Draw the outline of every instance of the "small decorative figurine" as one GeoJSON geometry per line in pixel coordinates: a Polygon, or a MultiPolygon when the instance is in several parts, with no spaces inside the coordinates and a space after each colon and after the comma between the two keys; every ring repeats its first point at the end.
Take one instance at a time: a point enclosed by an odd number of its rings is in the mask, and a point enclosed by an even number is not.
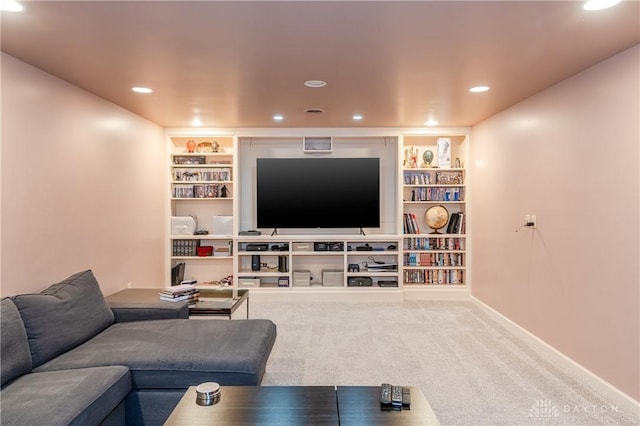
{"type": "Polygon", "coordinates": [[[226,198],[228,194],[228,190],[225,185],[223,185],[220,190],[220,193],[222,198],[226,198]]]}
{"type": "Polygon", "coordinates": [[[416,148],[412,147],[407,149],[406,149],[404,154],[405,156],[405,167],[410,168],[417,168],[417,161],[418,151],[416,148]]]}
{"type": "Polygon", "coordinates": [[[423,158],[425,165],[427,168],[431,167],[431,164],[433,160],[434,156],[433,152],[430,150],[426,150],[423,154],[423,158]]]}
{"type": "Polygon", "coordinates": [[[188,141],[186,144],[187,150],[189,153],[193,153],[195,149],[196,145],[194,141],[192,140],[188,140],[188,141]]]}

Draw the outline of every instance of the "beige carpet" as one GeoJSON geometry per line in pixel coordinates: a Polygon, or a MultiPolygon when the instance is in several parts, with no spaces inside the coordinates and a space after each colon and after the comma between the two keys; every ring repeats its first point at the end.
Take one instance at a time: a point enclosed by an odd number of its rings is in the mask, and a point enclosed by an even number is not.
{"type": "Polygon", "coordinates": [[[378,385],[384,382],[420,387],[443,425],[640,425],[640,414],[612,402],[584,383],[580,376],[557,365],[543,352],[529,346],[497,323],[472,302],[414,301],[399,303],[282,303],[261,301],[251,300],[251,318],[269,318],[277,324],[278,335],[262,385],[378,385]]]}

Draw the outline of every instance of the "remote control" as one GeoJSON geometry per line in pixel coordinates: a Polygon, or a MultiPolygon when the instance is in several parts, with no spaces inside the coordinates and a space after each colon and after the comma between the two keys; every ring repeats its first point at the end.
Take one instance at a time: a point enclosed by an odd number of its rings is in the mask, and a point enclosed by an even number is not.
{"type": "Polygon", "coordinates": [[[395,408],[400,408],[402,405],[402,387],[400,386],[393,385],[391,389],[391,398],[392,406],[395,408]]]}
{"type": "Polygon", "coordinates": [[[381,386],[380,403],[382,408],[390,408],[392,404],[392,385],[388,383],[383,383],[381,386]]]}
{"type": "Polygon", "coordinates": [[[402,387],[402,408],[407,410],[410,409],[411,399],[410,388],[406,387],[402,387]]]}

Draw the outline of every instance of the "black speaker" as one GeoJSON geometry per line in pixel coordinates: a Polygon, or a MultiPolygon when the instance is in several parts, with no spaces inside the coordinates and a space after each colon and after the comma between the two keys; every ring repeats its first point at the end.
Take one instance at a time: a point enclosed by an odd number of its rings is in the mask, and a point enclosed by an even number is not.
{"type": "Polygon", "coordinates": [[[260,263],[261,263],[260,259],[260,255],[252,255],[252,259],[251,270],[254,271],[260,271],[260,263]]]}
{"type": "Polygon", "coordinates": [[[288,265],[287,267],[288,260],[287,256],[283,255],[280,255],[278,259],[278,271],[281,272],[287,272],[288,270],[288,265]]]}

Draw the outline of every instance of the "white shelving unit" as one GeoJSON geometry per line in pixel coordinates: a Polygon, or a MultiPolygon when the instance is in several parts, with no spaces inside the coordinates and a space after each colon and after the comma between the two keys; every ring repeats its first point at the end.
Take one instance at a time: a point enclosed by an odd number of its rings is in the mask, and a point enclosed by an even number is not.
{"type": "Polygon", "coordinates": [[[401,300],[409,298],[463,298],[470,293],[469,178],[465,163],[468,157],[469,134],[467,129],[428,129],[423,133],[385,130],[382,137],[379,129],[343,130],[344,134],[330,136],[326,129],[318,133],[325,136],[310,137],[301,130],[271,131],[267,129],[246,130],[242,133],[169,129],[167,133],[168,159],[167,200],[168,216],[194,216],[199,230],[209,231],[207,235],[173,235],[169,223],[167,227],[167,286],[171,281],[171,268],[185,262],[185,279],[195,279],[201,283],[218,281],[231,275],[236,286],[276,297],[298,294],[316,300],[337,300],[348,295],[372,297],[361,300],[401,300]],[[270,236],[272,229],[263,229],[260,236],[239,236],[239,230],[256,229],[255,194],[256,158],[301,158],[311,153],[318,156],[353,157],[376,157],[381,159],[381,221],[380,228],[365,229],[366,236],[355,230],[278,229],[278,234],[270,236]],[[463,218],[458,227],[446,225],[435,235],[424,219],[425,213],[431,206],[443,206],[451,217],[463,218]],[[202,256],[173,251],[173,246],[180,240],[213,247],[213,256],[202,256]],[[439,163],[438,138],[448,138],[450,164],[445,167],[439,163]],[[214,225],[216,215],[231,218],[233,224],[220,236],[214,225]],[[198,143],[217,142],[219,152],[198,152],[198,143]],[[398,266],[389,270],[367,268],[366,263],[398,266]],[[415,229],[405,229],[407,214],[413,221],[415,229]],[[195,145],[194,152],[188,152],[187,143],[192,140],[195,145]],[[248,247],[253,244],[266,244],[265,250],[248,247]],[[252,265],[255,255],[260,258],[257,268],[252,265]],[[372,246],[370,251],[357,250],[367,245],[372,246]],[[432,151],[433,158],[423,156],[426,151],[432,151]],[[330,248],[323,251],[322,244],[330,248]]]}
{"type": "Polygon", "coordinates": [[[438,291],[469,291],[468,256],[469,243],[467,238],[468,222],[467,199],[467,174],[464,165],[467,147],[467,135],[419,135],[403,137],[402,192],[403,196],[402,274],[403,287],[407,292],[438,291]],[[448,221],[442,229],[433,229],[428,226],[425,216],[427,210],[434,206],[442,206],[448,211],[448,221]],[[451,166],[441,167],[439,163],[438,142],[443,137],[450,147],[449,157],[451,166]],[[424,154],[429,150],[433,155],[424,154]]]}
{"type": "Polygon", "coordinates": [[[171,269],[181,262],[185,264],[184,279],[195,279],[199,282],[215,282],[233,274],[234,267],[233,246],[233,227],[236,165],[234,151],[234,138],[230,135],[225,136],[201,134],[193,135],[186,133],[168,135],[169,155],[169,217],[191,216],[195,218],[197,231],[208,231],[203,235],[176,235],[168,224],[169,233],[167,285],[171,283],[171,269]],[[198,255],[195,247],[211,247],[212,255],[198,255]],[[219,226],[222,221],[215,216],[226,218],[232,222],[223,227],[219,226]],[[173,247],[185,245],[192,247],[191,253],[173,247]],[[212,152],[212,146],[217,146],[217,152],[212,152]],[[194,152],[188,152],[191,147],[194,152]]]}

